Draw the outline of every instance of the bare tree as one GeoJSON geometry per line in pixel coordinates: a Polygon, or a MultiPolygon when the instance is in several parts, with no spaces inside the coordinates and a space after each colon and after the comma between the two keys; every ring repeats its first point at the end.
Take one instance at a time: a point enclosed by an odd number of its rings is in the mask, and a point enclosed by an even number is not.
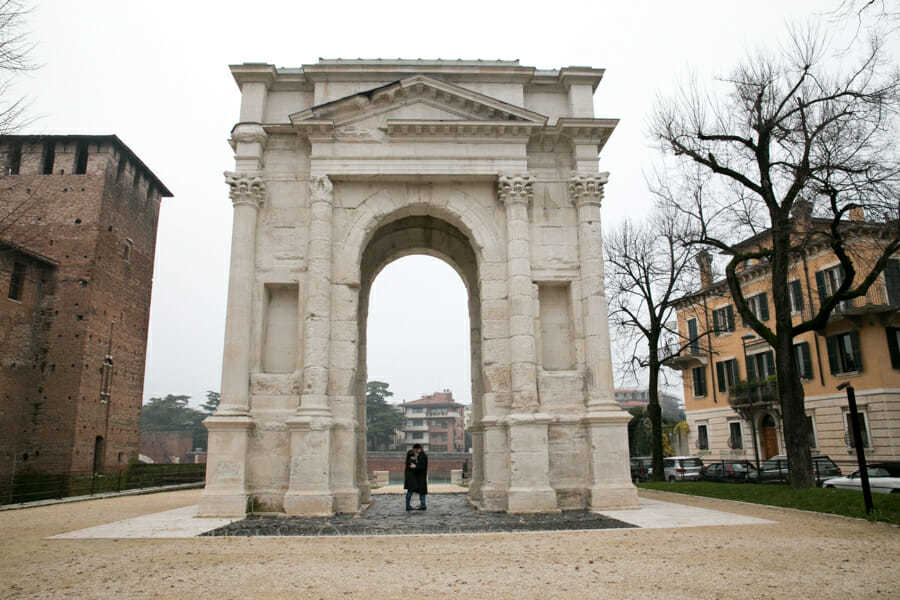
{"type": "Polygon", "coordinates": [[[25,114],[28,105],[27,98],[13,94],[13,84],[17,75],[27,71],[34,70],[37,66],[31,58],[34,48],[34,43],[30,41],[29,32],[26,19],[31,10],[27,2],[20,0],[0,0],[0,134],[8,134],[20,129],[26,125],[25,114]]]}
{"type": "Polygon", "coordinates": [[[802,384],[792,359],[792,339],[803,332],[823,330],[837,303],[865,295],[900,244],[898,204],[900,169],[896,146],[897,109],[900,104],[900,75],[886,60],[885,51],[876,39],[852,57],[844,48],[834,52],[816,29],[792,30],[786,47],[749,56],[726,77],[705,88],[692,79],[672,98],[659,98],[649,128],[664,154],[664,164],[658,174],[655,191],[693,221],[695,233],[687,242],[714,248],[726,257],[725,274],[736,308],[748,326],[771,345],[775,354],[777,386],[793,488],[814,486],[802,384]],[[838,257],[845,278],[808,318],[793,324],[787,284],[789,266],[802,258],[811,244],[824,244],[838,257]],[[769,265],[774,307],[774,327],[767,326],[752,312],[742,292],[738,274],[752,260],[769,265]],[[846,218],[865,214],[867,236],[873,246],[861,255],[852,249],[864,225],[846,218]],[[801,227],[791,211],[805,207],[807,227],[801,227]]]}
{"type": "Polygon", "coordinates": [[[677,339],[674,301],[696,288],[692,275],[693,255],[697,252],[681,242],[689,235],[689,218],[670,208],[657,210],[642,221],[624,221],[606,237],[604,250],[606,259],[606,286],[610,307],[610,320],[622,343],[629,344],[625,367],[635,373],[639,369],[648,371],[648,412],[651,423],[653,480],[665,480],[663,464],[662,417],[659,399],[660,372],[666,358],[681,351],[667,347],[667,338],[677,339]]]}

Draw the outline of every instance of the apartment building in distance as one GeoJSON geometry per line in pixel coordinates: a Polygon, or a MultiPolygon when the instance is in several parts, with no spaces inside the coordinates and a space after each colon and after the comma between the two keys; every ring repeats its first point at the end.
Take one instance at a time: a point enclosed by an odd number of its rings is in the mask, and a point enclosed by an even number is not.
{"type": "MultiPolygon", "coordinates": [[[[626,410],[630,408],[641,408],[645,409],[649,404],[649,390],[646,388],[641,389],[627,388],[618,388],[614,390],[614,399],[622,408],[626,410]]],[[[660,391],[658,394],[662,415],[664,419],[679,422],[684,420],[684,412],[681,407],[679,398],[666,392],[660,391]]]]}
{"type": "MultiPolygon", "coordinates": [[[[690,451],[710,461],[724,457],[754,460],[757,450],[761,460],[786,452],[780,410],[775,391],[773,349],[740,321],[725,280],[713,281],[710,255],[703,253],[699,257],[702,289],[679,300],[677,308],[679,334],[691,343],[688,348],[666,359],[665,365],[682,371],[690,451]]],[[[847,468],[856,462],[849,429],[846,392],[837,390],[839,383],[850,382],[856,390],[868,460],[900,460],[900,255],[889,263],[865,296],[838,305],[824,329],[799,335],[794,340],[795,359],[802,374],[806,411],[811,426],[813,452],[824,453],[847,468]]],[[[789,269],[789,295],[795,323],[813,316],[823,298],[832,295],[844,277],[838,260],[827,243],[810,244],[789,269]]],[[[770,310],[772,295],[768,263],[748,264],[737,274],[754,315],[774,329],[774,310],[770,310]]],[[[848,252],[864,275],[877,256],[883,227],[865,221],[858,208],[843,225],[852,236],[848,252]]],[[[798,236],[826,227],[829,220],[812,217],[807,202],[796,204],[792,222],[798,236]]],[[[766,247],[768,230],[741,243],[746,248],[766,247]]],[[[679,346],[672,341],[670,353],[679,346]]]]}
{"type": "Polygon", "coordinates": [[[421,444],[426,452],[465,452],[465,444],[465,405],[455,402],[449,389],[442,392],[436,392],[411,402],[406,402],[399,405],[406,419],[404,430],[404,448],[408,448],[417,443],[421,444]]]}
{"type": "Polygon", "coordinates": [[[140,416],[157,227],[161,198],[172,196],[168,189],[126,145],[114,135],[0,136],[0,396],[0,483],[11,482],[20,473],[67,474],[116,469],[138,458],[140,416]]]}

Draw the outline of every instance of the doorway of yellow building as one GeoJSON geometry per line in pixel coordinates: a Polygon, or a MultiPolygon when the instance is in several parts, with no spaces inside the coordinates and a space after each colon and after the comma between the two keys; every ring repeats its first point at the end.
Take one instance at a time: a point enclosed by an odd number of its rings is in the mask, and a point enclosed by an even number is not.
{"type": "Polygon", "coordinates": [[[776,425],[773,417],[769,413],[763,417],[761,424],[761,433],[764,459],[768,459],[778,454],[778,446],[776,425]]]}

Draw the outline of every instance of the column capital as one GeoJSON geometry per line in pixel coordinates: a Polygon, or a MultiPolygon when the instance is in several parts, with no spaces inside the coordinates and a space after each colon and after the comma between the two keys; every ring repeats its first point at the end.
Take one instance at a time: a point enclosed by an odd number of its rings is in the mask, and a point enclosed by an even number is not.
{"type": "Polygon", "coordinates": [[[313,176],[309,182],[311,202],[326,202],[331,205],[333,201],[333,183],[327,175],[313,176]]]}
{"type": "Polygon", "coordinates": [[[268,138],[268,135],[260,123],[249,122],[240,122],[235,125],[231,133],[231,140],[232,145],[239,143],[256,143],[261,144],[264,148],[268,138]]]}
{"type": "Polygon", "coordinates": [[[588,205],[593,205],[600,206],[604,196],[604,186],[608,181],[609,173],[604,172],[593,175],[574,175],[570,180],[568,186],[568,190],[570,197],[577,207],[588,205]]]}
{"type": "Polygon", "coordinates": [[[498,197],[500,201],[506,205],[517,204],[528,204],[531,200],[533,196],[533,189],[534,177],[528,174],[502,174],[498,176],[498,197]]]}
{"type": "Polygon", "coordinates": [[[234,206],[243,205],[247,205],[257,209],[263,204],[265,197],[266,185],[262,177],[258,173],[236,172],[224,172],[225,180],[230,189],[229,194],[234,206]]]}

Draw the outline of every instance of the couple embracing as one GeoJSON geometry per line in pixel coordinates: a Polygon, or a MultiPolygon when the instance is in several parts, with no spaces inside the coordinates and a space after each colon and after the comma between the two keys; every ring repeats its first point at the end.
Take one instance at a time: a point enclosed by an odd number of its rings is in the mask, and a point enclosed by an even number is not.
{"type": "Polygon", "coordinates": [[[406,511],[415,510],[426,511],[427,480],[428,458],[421,445],[416,443],[407,453],[406,457],[404,487],[406,490],[406,511]],[[413,493],[419,494],[420,505],[417,510],[412,508],[410,503],[413,493]]]}

